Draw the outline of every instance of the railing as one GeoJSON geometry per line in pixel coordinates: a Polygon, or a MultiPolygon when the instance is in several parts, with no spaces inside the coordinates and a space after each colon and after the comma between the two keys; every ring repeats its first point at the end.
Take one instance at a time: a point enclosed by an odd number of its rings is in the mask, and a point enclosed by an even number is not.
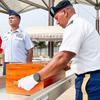
{"type": "Polygon", "coordinates": [[[74,84],[75,76],[73,73],[72,75],[61,80],[51,85],[37,93],[31,96],[24,100],[56,100],[56,98],[60,96],[62,93],[68,89],[74,84]]]}

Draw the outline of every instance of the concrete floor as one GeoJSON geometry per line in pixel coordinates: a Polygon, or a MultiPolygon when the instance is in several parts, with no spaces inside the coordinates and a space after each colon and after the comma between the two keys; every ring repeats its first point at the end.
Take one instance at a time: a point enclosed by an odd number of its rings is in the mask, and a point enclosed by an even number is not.
{"type": "Polygon", "coordinates": [[[61,96],[56,99],[57,100],[75,100],[75,86],[74,85],[71,87],[62,94],[61,96]]]}

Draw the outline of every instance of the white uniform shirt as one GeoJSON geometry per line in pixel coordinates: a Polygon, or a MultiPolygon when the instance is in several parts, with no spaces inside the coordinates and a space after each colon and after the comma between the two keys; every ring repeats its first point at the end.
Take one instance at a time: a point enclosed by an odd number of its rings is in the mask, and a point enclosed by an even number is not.
{"type": "Polygon", "coordinates": [[[100,70],[100,37],[97,32],[92,26],[91,24],[84,19],[80,18],[77,14],[74,14],[69,21],[70,24],[65,28],[63,36],[63,40],[61,45],[59,51],[70,51],[75,53],[76,55],[72,60],[72,62],[71,67],[73,71],[77,74],[81,74],[87,72],[96,70],[100,70]]]}
{"type": "Polygon", "coordinates": [[[26,63],[27,59],[27,50],[28,50],[32,48],[33,48],[33,44],[30,38],[30,36],[19,28],[15,31],[17,32],[13,32],[9,31],[8,33],[4,34],[3,39],[2,48],[4,49],[5,57],[5,62],[15,62],[26,63]]]}

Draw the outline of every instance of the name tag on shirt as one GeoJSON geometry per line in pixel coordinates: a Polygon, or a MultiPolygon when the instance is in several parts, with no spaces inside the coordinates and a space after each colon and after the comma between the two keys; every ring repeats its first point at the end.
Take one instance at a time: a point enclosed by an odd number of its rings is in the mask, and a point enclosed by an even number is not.
{"type": "Polygon", "coordinates": [[[16,39],[23,40],[23,34],[19,33],[16,34],[16,39]]]}

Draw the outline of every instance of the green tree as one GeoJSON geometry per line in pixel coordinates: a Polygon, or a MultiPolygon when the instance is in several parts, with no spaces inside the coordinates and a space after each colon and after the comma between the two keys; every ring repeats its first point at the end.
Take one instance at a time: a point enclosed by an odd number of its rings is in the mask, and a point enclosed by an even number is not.
{"type": "Polygon", "coordinates": [[[46,43],[44,42],[46,41],[33,41],[34,44],[36,48],[40,50],[40,56],[42,52],[42,49],[47,47],[46,43]]]}

